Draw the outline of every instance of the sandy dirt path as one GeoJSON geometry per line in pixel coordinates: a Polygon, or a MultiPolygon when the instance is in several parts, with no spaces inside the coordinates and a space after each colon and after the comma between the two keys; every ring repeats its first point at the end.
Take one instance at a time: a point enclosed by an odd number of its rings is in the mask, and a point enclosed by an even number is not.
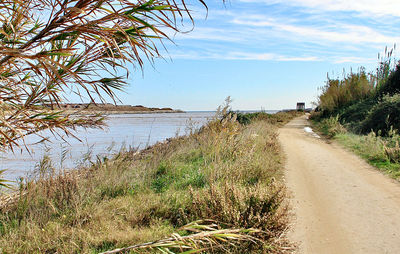
{"type": "Polygon", "coordinates": [[[304,129],[308,124],[305,116],[292,121],[280,130],[279,137],[287,158],[286,171],[286,182],[292,196],[291,201],[294,213],[292,227],[289,238],[299,244],[299,253],[314,253],[318,254],[327,253],[400,253],[400,184],[382,174],[354,155],[335,144],[331,144],[308,133],[304,129]]]}

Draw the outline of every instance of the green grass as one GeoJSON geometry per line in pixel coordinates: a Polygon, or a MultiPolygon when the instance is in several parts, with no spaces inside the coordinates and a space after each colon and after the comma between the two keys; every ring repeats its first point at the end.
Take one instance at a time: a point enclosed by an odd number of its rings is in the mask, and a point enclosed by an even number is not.
{"type": "Polygon", "coordinates": [[[311,118],[314,124],[321,133],[325,136],[329,138],[332,138],[339,134],[345,133],[348,131],[339,123],[338,116],[334,117],[326,118],[315,120],[315,116],[311,118]]]}
{"type": "Polygon", "coordinates": [[[263,231],[255,235],[261,242],[239,241],[233,246],[223,241],[225,247],[234,252],[279,253],[291,246],[282,235],[287,226],[287,214],[286,193],[282,180],[283,157],[277,138],[276,127],[288,121],[298,114],[282,114],[272,120],[255,119],[246,125],[242,125],[233,117],[213,121],[197,133],[181,138],[177,138],[156,145],[139,153],[132,151],[121,152],[113,158],[99,161],[92,166],[60,175],[40,174],[38,179],[21,187],[21,195],[11,204],[1,207],[0,220],[0,252],[9,253],[96,253],[102,251],[165,238],[176,232],[184,235],[189,233],[181,227],[193,221],[210,219],[217,222],[220,228],[253,228],[263,231]]]}

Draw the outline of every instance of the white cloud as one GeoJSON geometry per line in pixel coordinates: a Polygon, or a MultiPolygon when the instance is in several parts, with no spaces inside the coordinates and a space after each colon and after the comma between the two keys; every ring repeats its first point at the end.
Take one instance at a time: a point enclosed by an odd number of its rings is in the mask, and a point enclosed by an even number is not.
{"type": "Polygon", "coordinates": [[[298,6],[319,10],[326,11],[352,11],[367,15],[382,16],[388,15],[400,17],[400,1],[396,0],[238,0],[244,2],[264,2],[268,4],[277,4],[277,3],[285,5],[298,6]]]}
{"type": "Polygon", "coordinates": [[[348,63],[355,63],[360,64],[375,63],[376,61],[376,59],[362,57],[348,56],[344,56],[342,57],[337,57],[333,58],[333,63],[337,64],[348,63]]]}
{"type": "Polygon", "coordinates": [[[287,24],[273,20],[273,19],[265,17],[264,19],[257,15],[257,19],[248,18],[244,19],[236,18],[232,20],[233,24],[255,27],[267,27],[279,31],[292,33],[292,35],[301,36],[306,40],[322,40],[332,42],[348,42],[356,44],[361,43],[376,43],[388,45],[400,41],[400,36],[388,36],[378,32],[370,27],[344,24],[336,24],[336,27],[332,28],[322,28],[305,26],[299,25],[287,24]]]}
{"type": "Polygon", "coordinates": [[[258,53],[238,51],[232,51],[223,53],[207,52],[203,52],[201,53],[196,51],[174,52],[169,54],[172,60],[177,59],[181,59],[202,60],[207,59],[230,60],[247,60],[270,61],[279,61],[283,62],[290,61],[320,61],[321,59],[317,57],[313,56],[290,56],[282,55],[271,53],[258,53]]]}
{"type": "Polygon", "coordinates": [[[195,28],[191,31],[186,33],[177,33],[171,32],[167,35],[174,40],[190,39],[197,40],[219,41],[232,42],[237,42],[242,41],[245,39],[241,34],[232,32],[232,29],[227,29],[208,27],[193,27],[195,28]]]}
{"type": "Polygon", "coordinates": [[[350,63],[355,64],[371,64],[376,63],[377,59],[373,57],[373,58],[355,56],[347,55],[319,56],[293,55],[284,55],[272,53],[263,53],[240,51],[230,51],[219,53],[208,51],[201,52],[197,51],[177,51],[167,54],[172,61],[180,59],[201,60],[231,60],[254,61],[265,61],[288,62],[322,62],[327,61],[336,64],[350,63]]]}
{"type": "MultiPolygon", "coordinates": [[[[209,59],[242,60],[277,61],[326,61],[337,64],[346,63],[368,63],[375,62],[376,54],[384,48],[400,42],[399,28],[391,23],[384,24],[375,21],[362,15],[354,15],[350,16],[345,13],[333,13],[324,11],[356,11],[365,14],[382,15],[390,9],[390,12],[397,13],[398,17],[389,16],[387,20],[392,20],[396,25],[400,20],[400,3],[385,0],[378,3],[374,1],[363,0],[350,2],[339,0],[247,0],[238,0],[244,2],[253,2],[278,3],[282,5],[266,6],[259,3],[255,9],[253,4],[235,3],[244,7],[238,8],[216,10],[210,9],[208,19],[204,20],[205,10],[201,8],[194,8],[195,25],[193,31],[186,33],[168,33],[178,47],[166,54],[173,59],[209,59]],[[386,6],[393,4],[392,8],[377,8],[377,6],[386,6]],[[365,12],[361,7],[366,7],[365,12]]],[[[184,28],[191,29],[191,24],[184,24],[184,28]]]]}
{"type": "Polygon", "coordinates": [[[274,61],[317,61],[321,60],[317,57],[311,56],[288,56],[271,53],[262,53],[240,52],[228,52],[225,56],[226,59],[239,60],[253,60],[274,61]]]}
{"type": "Polygon", "coordinates": [[[318,57],[313,56],[305,57],[295,57],[281,56],[279,59],[279,61],[304,61],[302,62],[307,61],[322,61],[322,59],[318,57]]]}

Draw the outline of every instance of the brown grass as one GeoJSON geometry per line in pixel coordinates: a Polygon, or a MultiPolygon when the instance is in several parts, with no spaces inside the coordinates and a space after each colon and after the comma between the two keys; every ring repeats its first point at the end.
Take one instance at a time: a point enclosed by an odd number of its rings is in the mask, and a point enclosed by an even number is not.
{"type": "Polygon", "coordinates": [[[241,125],[232,118],[212,122],[198,133],[160,143],[140,153],[132,151],[121,152],[111,159],[105,159],[88,168],[48,178],[39,178],[34,182],[21,186],[21,195],[13,203],[1,208],[0,221],[0,251],[8,253],[74,253],[78,252],[91,253],[104,251],[162,239],[177,231],[181,236],[191,235],[188,231],[182,230],[183,226],[193,221],[211,219],[217,222],[220,229],[240,229],[253,228],[259,230],[255,237],[261,241],[240,241],[233,246],[226,242],[213,249],[214,252],[229,250],[235,252],[264,252],[279,253],[286,252],[291,245],[282,237],[287,226],[287,207],[285,201],[285,189],[281,182],[282,164],[282,157],[276,134],[276,127],[264,121],[256,121],[246,126],[241,125]]]}

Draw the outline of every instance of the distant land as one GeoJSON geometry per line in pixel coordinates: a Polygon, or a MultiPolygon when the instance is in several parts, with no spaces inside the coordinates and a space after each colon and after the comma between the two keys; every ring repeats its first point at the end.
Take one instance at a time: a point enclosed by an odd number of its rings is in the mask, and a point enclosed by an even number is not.
{"type": "Polygon", "coordinates": [[[147,107],[140,105],[134,105],[136,106],[128,105],[117,105],[110,103],[100,103],[96,104],[80,103],[68,103],[64,104],[61,104],[57,106],[53,105],[46,105],[53,110],[63,110],[67,112],[87,113],[115,114],[132,114],[155,113],[181,113],[185,111],[177,109],[168,108],[168,107],[163,108],[147,107]]]}

